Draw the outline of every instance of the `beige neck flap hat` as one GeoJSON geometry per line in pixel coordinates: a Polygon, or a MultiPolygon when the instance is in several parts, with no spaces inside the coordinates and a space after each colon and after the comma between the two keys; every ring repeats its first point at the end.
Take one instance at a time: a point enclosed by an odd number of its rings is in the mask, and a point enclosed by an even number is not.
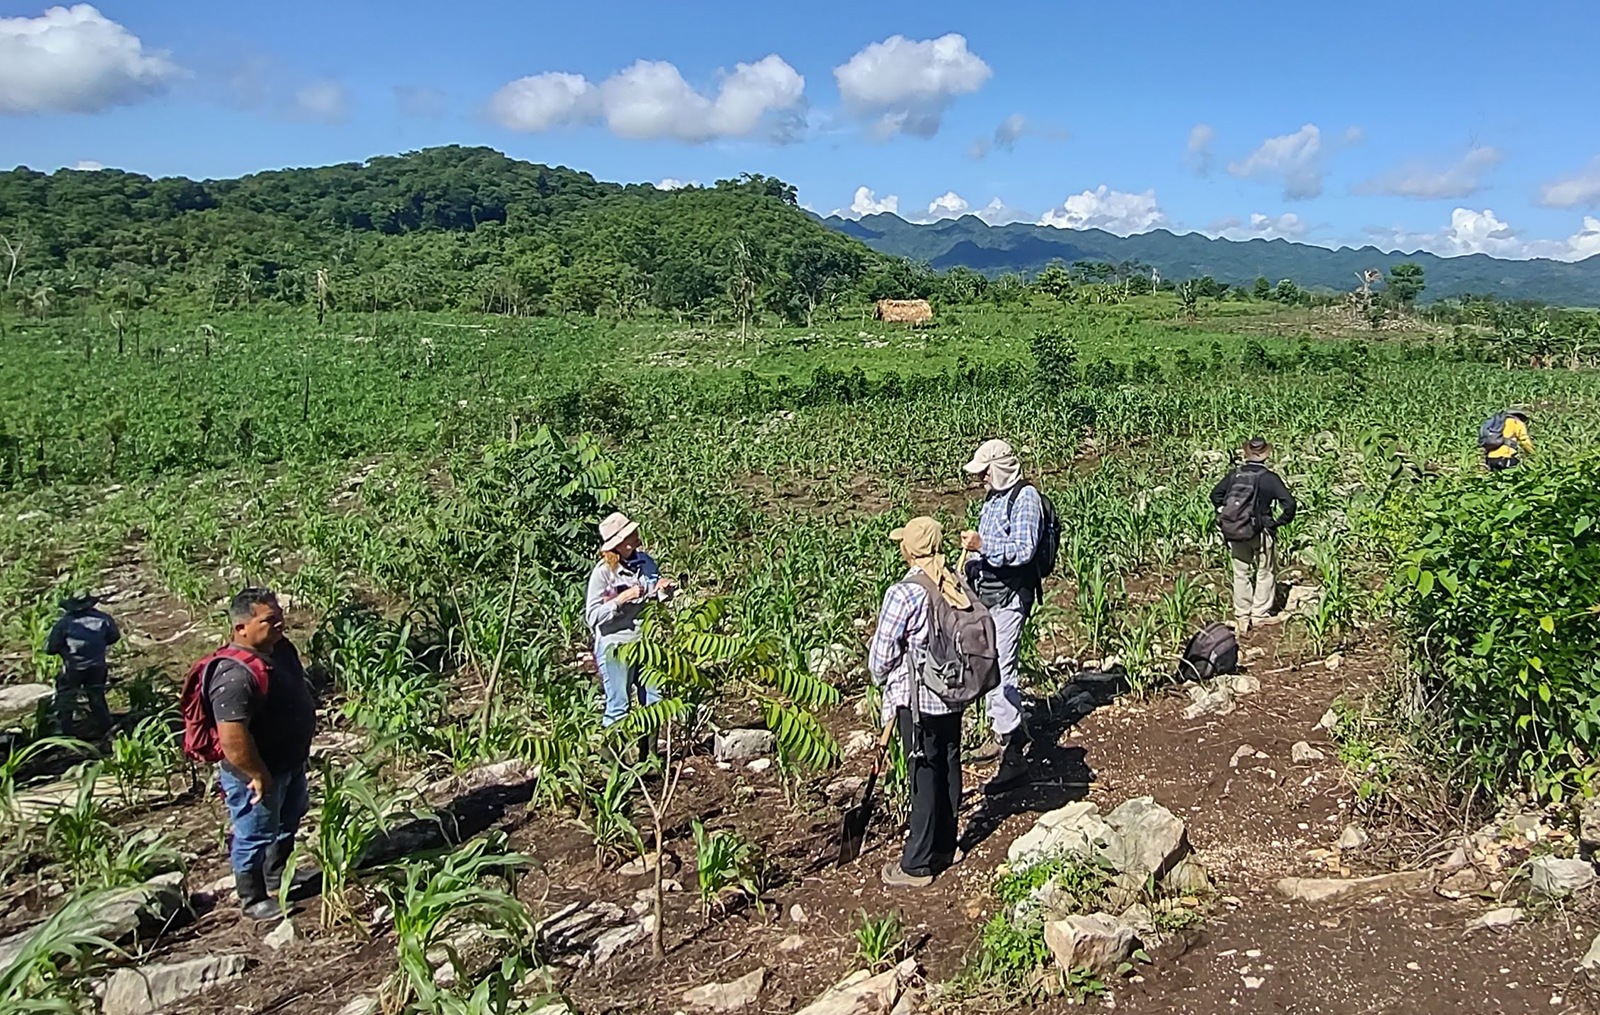
{"type": "Polygon", "coordinates": [[[966,472],[973,475],[988,474],[988,486],[994,490],[1008,490],[1021,479],[1020,463],[1011,445],[1002,439],[990,439],[979,446],[972,459],[963,467],[966,472]]]}
{"type": "Polygon", "coordinates": [[[601,521],[599,528],[599,534],[601,541],[601,551],[606,552],[614,551],[629,537],[638,531],[638,525],[620,512],[614,512],[601,521]]]}

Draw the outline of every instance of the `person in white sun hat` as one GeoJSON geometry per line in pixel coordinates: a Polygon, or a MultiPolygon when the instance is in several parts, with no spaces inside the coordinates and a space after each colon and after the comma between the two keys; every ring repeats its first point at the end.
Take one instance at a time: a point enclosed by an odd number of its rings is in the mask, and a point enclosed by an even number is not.
{"type": "Polygon", "coordinates": [[[594,634],[596,664],[604,693],[603,726],[610,726],[626,716],[636,695],[646,705],[661,699],[658,690],[642,685],[637,667],[620,659],[617,649],[640,638],[638,621],[647,602],[667,599],[676,588],[675,583],[661,580],[658,564],[642,547],[637,524],[618,511],[606,517],[599,525],[600,546],[599,559],[588,580],[584,618],[594,634]]]}

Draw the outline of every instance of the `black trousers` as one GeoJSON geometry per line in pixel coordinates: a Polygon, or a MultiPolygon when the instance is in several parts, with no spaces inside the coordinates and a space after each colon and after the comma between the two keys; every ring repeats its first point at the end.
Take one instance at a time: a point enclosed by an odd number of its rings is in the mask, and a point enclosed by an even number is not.
{"type": "Polygon", "coordinates": [[[908,835],[900,862],[904,873],[919,876],[935,874],[950,862],[957,844],[957,818],[962,791],[961,749],[962,714],[922,715],[919,729],[915,730],[911,710],[902,706],[896,714],[899,734],[906,758],[911,800],[908,835]],[[920,744],[923,758],[913,758],[915,744],[920,744]]]}
{"type": "Polygon", "coordinates": [[[1521,464],[1518,456],[1513,455],[1509,457],[1486,458],[1486,464],[1490,471],[1503,471],[1508,469],[1517,467],[1521,464]]]}

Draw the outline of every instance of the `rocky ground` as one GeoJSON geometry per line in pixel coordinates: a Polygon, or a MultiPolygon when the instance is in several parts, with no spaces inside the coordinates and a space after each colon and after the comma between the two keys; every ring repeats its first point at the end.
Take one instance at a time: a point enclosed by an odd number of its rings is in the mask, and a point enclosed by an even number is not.
{"type": "MultiPolygon", "coordinates": [[[[1169,817],[1137,822],[1161,842],[1143,863],[1160,877],[1182,860],[1205,871],[1210,888],[1176,887],[1169,894],[1198,917],[1190,926],[1152,935],[1140,911],[1121,906],[1088,924],[1054,919],[1047,939],[1056,952],[1113,964],[1141,943],[1149,956],[1126,975],[1106,974],[1109,993],[1086,1003],[1120,1011],[1201,1015],[1242,1010],[1306,1013],[1457,1011],[1473,1013],[1592,1012],[1599,1001],[1584,965],[1600,966],[1600,949],[1589,951],[1600,922],[1594,867],[1575,856],[1594,835],[1539,811],[1401,837],[1360,817],[1355,784],[1328,735],[1333,701],[1371,688],[1390,667],[1389,650],[1375,637],[1338,657],[1297,666],[1281,629],[1263,628],[1244,637],[1245,673],[1207,688],[1172,689],[1141,701],[1115,695],[1116,683],[1083,673],[1052,698],[1035,702],[1034,783],[1029,789],[989,801],[972,791],[963,805],[968,856],[925,890],[889,890],[875,874],[896,847],[892,824],[878,824],[860,861],[842,869],[833,864],[838,814],[869,758],[859,722],[842,711],[834,720],[851,753],[833,786],[790,800],[765,759],[692,758],[674,819],[676,832],[667,861],[666,962],[649,959],[651,869],[643,863],[597,870],[587,836],[571,822],[529,809],[533,772],[510,763],[428,784],[427,796],[458,819],[458,835],[497,826],[542,865],[520,893],[539,914],[553,981],[580,1013],[723,1011],[828,1013],[999,1009],[977,996],[939,1007],[940,985],[959,972],[980,927],[1000,907],[990,890],[997,873],[1047,837],[1100,820],[1122,832],[1129,809],[1169,817]],[[784,877],[762,901],[704,915],[699,910],[685,825],[691,813],[759,840],[784,877]],[[853,930],[861,917],[900,913],[909,949],[897,966],[859,971],[853,930]]],[[[211,809],[196,797],[130,815],[176,832],[196,858],[186,885],[153,884],[104,917],[107,937],[138,942],[137,967],[114,974],[102,987],[108,1013],[362,1012],[393,963],[393,944],[379,919],[362,932],[321,932],[312,911],[275,930],[244,924],[233,911],[211,809]]],[[[0,898],[0,956],[26,938],[25,914],[49,907],[33,892],[0,898]]],[[[390,856],[430,844],[422,837],[388,843],[390,856]]],[[[1068,997],[1056,997],[1035,1010],[1080,1010],[1068,997]]],[[[988,772],[975,767],[967,775],[974,790],[988,772]]],[[[321,749],[341,749],[334,734],[321,749]]]]}

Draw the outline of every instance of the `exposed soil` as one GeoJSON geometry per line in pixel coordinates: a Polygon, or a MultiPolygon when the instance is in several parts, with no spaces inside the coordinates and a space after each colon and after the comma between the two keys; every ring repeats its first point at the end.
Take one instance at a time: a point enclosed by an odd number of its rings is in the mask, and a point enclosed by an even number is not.
{"type": "MultiPolygon", "coordinates": [[[[1377,1012],[1597,1012],[1597,997],[1573,965],[1600,926],[1600,907],[1587,899],[1537,914],[1506,930],[1465,933],[1466,922],[1499,903],[1482,898],[1451,901],[1426,888],[1353,902],[1291,903],[1273,889],[1283,876],[1328,877],[1391,870],[1397,850],[1385,850],[1381,828],[1368,850],[1340,855],[1331,847],[1356,807],[1354,785],[1316,722],[1337,696],[1372,688],[1388,668],[1392,648],[1374,635],[1346,653],[1341,667],[1297,666],[1280,627],[1246,634],[1242,645],[1265,652],[1246,666],[1263,686],[1228,715],[1183,719],[1187,698],[1175,689],[1143,702],[1114,697],[1100,684],[1088,715],[1067,712],[1062,695],[1033,702],[1035,780],[1028,789],[989,800],[976,790],[989,771],[969,768],[964,809],[968,858],[923,890],[887,890],[876,871],[897,849],[896,828],[885,816],[858,862],[841,870],[833,862],[840,811],[813,785],[789,800],[776,771],[721,766],[704,753],[692,757],[671,817],[666,874],[684,887],[666,896],[666,963],[650,959],[648,941],[634,945],[600,968],[558,972],[556,984],[587,1014],[681,1011],[683,990],[764,967],[770,973],[755,1012],[790,1012],[853,969],[857,914],[901,913],[929,983],[955,975],[995,904],[987,889],[1009,845],[1042,812],[1086,795],[1107,810],[1129,797],[1150,794],[1187,822],[1191,845],[1217,883],[1217,898],[1204,924],[1157,950],[1137,976],[1113,982],[1108,1004],[1120,1011],[1204,1015],[1243,1010],[1336,1015],[1377,1012]],[[712,827],[733,827],[762,844],[781,882],[762,902],[702,916],[694,886],[690,816],[712,827]],[[1325,752],[1323,761],[1291,763],[1290,746],[1302,739],[1325,752]],[[1244,744],[1267,756],[1234,758],[1244,744]]],[[[190,890],[212,889],[214,905],[201,898],[197,916],[142,948],[149,962],[241,951],[257,959],[246,979],[194,998],[172,1011],[201,1015],[279,1012],[329,1013],[375,990],[394,965],[394,941],[380,919],[363,931],[320,931],[315,900],[295,923],[301,939],[280,953],[265,947],[265,928],[241,921],[225,888],[226,863],[209,800],[194,798],[126,813],[121,820],[165,827],[194,855],[190,890]]],[[[525,790],[490,790],[465,797],[456,807],[457,837],[496,826],[540,863],[517,891],[539,915],[576,901],[606,900],[627,908],[653,879],[596,867],[591,838],[573,821],[532,810],[525,790]]],[[[126,626],[153,635],[152,655],[198,647],[175,603],[151,601],[126,626]]],[[[0,923],[12,927],[50,902],[38,892],[0,892],[0,923]]],[[[865,727],[843,708],[829,719],[837,734],[865,727]]],[[[865,773],[870,759],[859,752],[846,757],[844,772],[865,773]]],[[[1077,1010],[1063,997],[1035,1010],[1077,1010]]],[[[357,907],[367,917],[383,901],[374,895],[357,907]]]]}

